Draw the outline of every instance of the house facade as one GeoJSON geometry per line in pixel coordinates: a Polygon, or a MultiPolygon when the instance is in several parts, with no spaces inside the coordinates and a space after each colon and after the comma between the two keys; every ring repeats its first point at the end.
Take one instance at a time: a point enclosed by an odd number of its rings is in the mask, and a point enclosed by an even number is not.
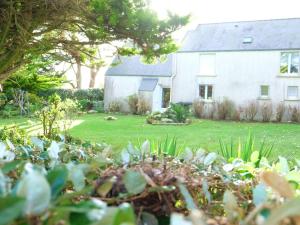
{"type": "Polygon", "coordinates": [[[207,103],[221,101],[225,98],[232,100],[238,105],[243,105],[250,101],[256,100],[260,103],[269,102],[276,104],[280,102],[289,105],[300,105],[300,18],[294,19],[268,20],[256,21],[204,24],[200,25],[194,30],[187,33],[178,52],[168,57],[167,61],[154,65],[145,65],[136,57],[127,58],[119,65],[108,70],[105,79],[105,106],[115,99],[123,99],[134,93],[147,93],[152,106],[152,111],[161,111],[166,105],[166,98],[170,97],[171,102],[191,103],[196,99],[201,99],[207,103]],[[144,89],[145,83],[152,88],[144,89]]]}

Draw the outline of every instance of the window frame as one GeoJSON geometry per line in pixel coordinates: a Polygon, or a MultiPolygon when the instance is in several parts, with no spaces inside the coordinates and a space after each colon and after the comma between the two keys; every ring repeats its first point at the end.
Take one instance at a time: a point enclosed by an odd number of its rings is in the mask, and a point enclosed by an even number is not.
{"type": "Polygon", "coordinates": [[[168,108],[170,106],[171,100],[171,88],[169,87],[162,87],[162,97],[161,108],[164,109],[168,108]],[[164,99],[165,95],[165,93],[164,89],[169,89],[169,101],[167,107],[163,107],[165,106],[164,102],[165,103],[164,99]]]}
{"type": "Polygon", "coordinates": [[[201,100],[208,101],[213,101],[214,97],[214,85],[212,84],[198,84],[198,96],[201,100]],[[201,97],[200,92],[201,86],[204,86],[205,87],[204,92],[204,98],[201,97]],[[209,86],[212,87],[212,91],[211,98],[208,98],[208,92],[209,86]]]}
{"type": "Polygon", "coordinates": [[[293,85],[288,85],[286,89],[286,99],[289,100],[299,100],[299,86],[293,85]],[[288,91],[290,87],[296,87],[297,89],[297,96],[290,96],[292,97],[289,96],[288,91]]]}
{"type": "Polygon", "coordinates": [[[199,62],[198,72],[200,76],[216,76],[216,53],[211,53],[207,52],[209,53],[202,52],[204,53],[199,53],[199,57],[198,64],[199,62]],[[213,56],[214,58],[214,65],[213,72],[210,74],[206,73],[202,73],[201,68],[201,57],[203,57],[204,56],[213,56]]]}
{"type": "Polygon", "coordinates": [[[262,84],[264,85],[260,85],[259,96],[261,99],[269,99],[270,97],[270,85],[262,84]],[[262,92],[263,89],[261,88],[266,87],[268,88],[268,94],[267,95],[263,95],[262,92]]]}
{"type": "Polygon", "coordinates": [[[279,56],[280,60],[279,65],[279,72],[281,76],[300,76],[300,51],[282,51],[279,56]],[[297,53],[299,58],[298,71],[297,73],[291,73],[292,58],[292,54],[295,54],[293,53],[297,53]],[[281,72],[281,62],[282,54],[284,54],[284,53],[288,54],[288,63],[287,61],[288,71],[285,73],[281,72]]]}

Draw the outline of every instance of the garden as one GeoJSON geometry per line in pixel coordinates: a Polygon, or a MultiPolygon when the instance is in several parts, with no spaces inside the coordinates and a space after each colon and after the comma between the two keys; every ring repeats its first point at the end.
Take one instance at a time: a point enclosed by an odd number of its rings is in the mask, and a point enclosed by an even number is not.
{"type": "Polygon", "coordinates": [[[104,63],[96,46],[103,44],[115,46],[115,55],[142,55],[144,61],[150,63],[165,55],[175,51],[177,47],[172,38],[172,33],[187,24],[189,17],[169,14],[167,19],[161,21],[145,0],[121,0],[15,1],[0,2],[0,191],[0,225],[13,224],[44,225],[168,225],[180,225],[251,224],[255,225],[300,224],[300,189],[299,132],[300,110],[282,105],[259,105],[255,102],[249,102],[242,108],[225,99],[208,106],[198,99],[191,105],[179,103],[170,105],[166,111],[150,113],[149,105],[146,100],[137,95],[126,97],[129,111],[123,113],[121,102],[113,102],[105,109],[103,101],[103,90],[95,87],[95,75],[104,63]],[[76,66],[76,83],[69,82],[62,71],[57,69],[62,62],[76,66]],[[89,89],[82,89],[83,74],[80,68],[84,65],[91,69],[89,89]],[[115,43],[131,43],[120,46],[115,43]],[[73,86],[66,90],[65,85],[73,86]]]}

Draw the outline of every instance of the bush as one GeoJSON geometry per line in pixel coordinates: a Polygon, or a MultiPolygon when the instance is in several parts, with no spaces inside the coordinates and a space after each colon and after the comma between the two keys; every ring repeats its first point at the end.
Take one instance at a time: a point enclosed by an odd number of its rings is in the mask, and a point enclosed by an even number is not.
{"type": "Polygon", "coordinates": [[[188,116],[188,108],[184,106],[185,105],[171,103],[170,107],[168,109],[165,113],[167,116],[167,118],[171,119],[175,122],[180,123],[185,123],[188,116]]]}
{"type": "Polygon", "coordinates": [[[25,130],[20,128],[17,126],[6,126],[2,129],[0,129],[0,142],[3,141],[8,140],[12,142],[14,144],[19,144],[26,145],[29,141],[28,135],[27,135],[25,130]]]}
{"type": "Polygon", "coordinates": [[[246,120],[250,121],[254,121],[255,118],[258,112],[258,103],[255,101],[249,101],[244,110],[246,120]]]}
{"type": "Polygon", "coordinates": [[[93,104],[93,108],[91,108],[99,113],[105,112],[104,111],[104,102],[102,101],[93,101],[92,104],[93,104]]]}
{"type": "Polygon", "coordinates": [[[290,107],[291,121],[296,123],[299,122],[300,122],[300,108],[295,106],[294,107],[290,107]]]}
{"type": "Polygon", "coordinates": [[[1,113],[2,117],[5,118],[9,118],[20,115],[20,112],[18,107],[13,104],[9,104],[11,103],[7,104],[6,104],[3,109],[1,113]]]}
{"type": "Polygon", "coordinates": [[[235,109],[235,107],[234,103],[230,100],[226,98],[221,102],[217,102],[217,116],[219,120],[225,120],[231,117],[235,109]]]}
{"type": "Polygon", "coordinates": [[[120,112],[121,110],[121,102],[117,100],[113,100],[115,101],[110,102],[108,107],[108,111],[113,113],[120,112]]]}
{"type": "Polygon", "coordinates": [[[103,89],[81,89],[77,90],[71,89],[48,89],[50,90],[40,92],[39,91],[38,96],[42,97],[46,99],[50,97],[51,95],[56,94],[60,96],[62,100],[64,100],[68,98],[71,99],[75,99],[80,100],[87,99],[91,101],[103,101],[104,98],[104,94],[103,89]]]}
{"type": "Polygon", "coordinates": [[[149,112],[150,110],[151,112],[151,108],[150,105],[148,101],[142,97],[139,97],[138,100],[138,105],[137,110],[138,114],[143,115],[149,112]]]}
{"type": "Polygon", "coordinates": [[[264,122],[270,122],[271,118],[273,114],[273,108],[272,103],[265,103],[261,106],[261,110],[262,120],[264,122]]]}
{"type": "Polygon", "coordinates": [[[282,102],[278,104],[276,108],[276,120],[277,122],[281,122],[283,118],[284,114],[286,110],[286,108],[283,102],[282,102]]]}
{"type": "Polygon", "coordinates": [[[239,106],[240,107],[235,108],[232,113],[231,118],[232,120],[236,121],[240,121],[241,119],[241,115],[243,111],[243,108],[239,106]]]}
{"type": "Polygon", "coordinates": [[[139,96],[136,94],[132,95],[128,97],[128,102],[129,108],[131,113],[136,115],[137,113],[138,115],[139,100],[139,96]]]}
{"type": "Polygon", "coordinates": [[[193,106],[193,111],[194,115],[198,118],[202,118],[204,114],[205,104],[203,101],[199,100],[195,100],[193,103],[192,108],[193,106]]]}

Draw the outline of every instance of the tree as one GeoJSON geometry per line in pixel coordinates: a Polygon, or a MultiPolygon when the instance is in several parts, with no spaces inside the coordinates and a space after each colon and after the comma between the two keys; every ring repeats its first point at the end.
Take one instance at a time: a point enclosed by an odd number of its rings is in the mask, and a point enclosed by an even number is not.
{"type": "Polygon", "coordinates": [[[38,55],[55,52],[61,49],[65,46],[77,46],[102,44],[109,43],[113,44],[116,41],[129,41],[133,43],[132,47],[128,47],[118,48],[118,53],[127,55],[134,54],[138,54],[145,55],[149,62],[158,56],[166,54],[176,50],[176,45],[172,42],[171,34],[179,28],[187,23],[188,17],[180,17],[170,14],[168,20],[159,20],[154,12],[149,9],[146,0],[0,0],[0,82],[6,80],[14,71],[18,70],[21,66],[30,62],[30,55],[38,55]],[[68,37],[75,32],[80,39],[75,41],[68,37]]]}
{"type": "Polygon", "coordinates": [[[38,92],[56,87],[59,87],[66,82],[65,78],[60,74],[56,72],[54,67],[57,63],[54,57],[31,56],[31,63],[23,66],[9,77],[3,84],[3,88],[6,95],[11,97],[16,105],[17,104],[20,110],[20,114],[23,115],[28,113],[29,107],[25,107],[29,105],[28,97],[28,93],[38,94],[38,92]]]}

